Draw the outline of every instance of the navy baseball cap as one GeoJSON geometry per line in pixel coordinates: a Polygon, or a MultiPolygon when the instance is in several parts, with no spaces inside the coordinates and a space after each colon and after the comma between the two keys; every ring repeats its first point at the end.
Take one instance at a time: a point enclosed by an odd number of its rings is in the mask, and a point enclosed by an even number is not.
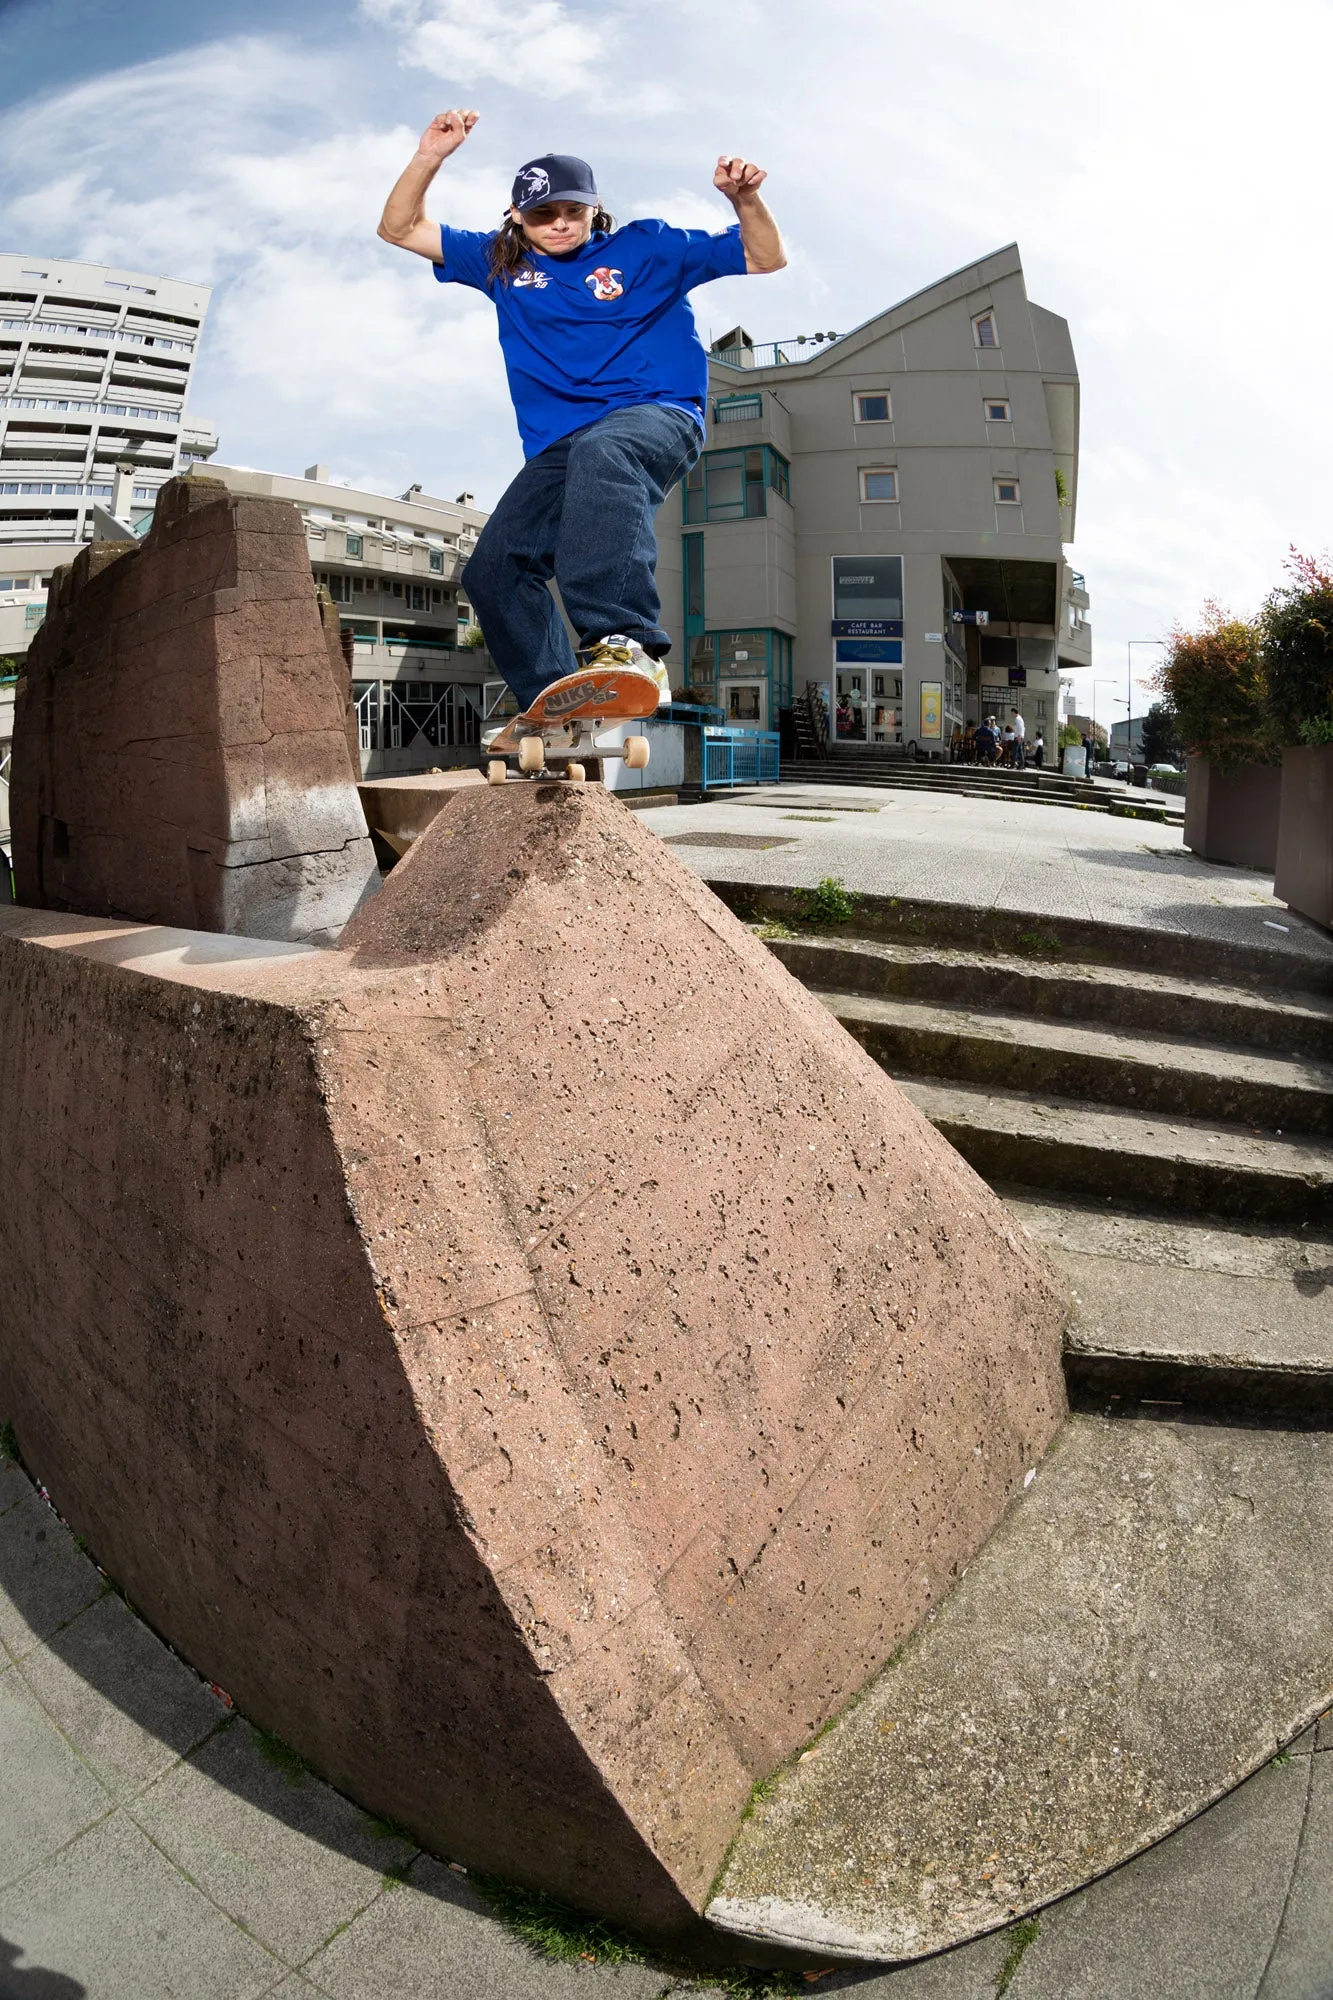
{"type": "Polygon", "coordinates": [[[549,202],[572,201],[595,207],[599,200],[591,167],[586,162],[571,156],[545,155],[531,161],[519,170],[511,188],[512,206],[520,212],[549,202]]]}

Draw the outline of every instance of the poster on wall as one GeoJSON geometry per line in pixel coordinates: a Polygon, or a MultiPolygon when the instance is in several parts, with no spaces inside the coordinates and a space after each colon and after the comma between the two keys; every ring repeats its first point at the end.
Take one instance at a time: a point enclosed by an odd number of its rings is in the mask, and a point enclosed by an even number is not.
{"type": "Polygon", "coordinates": [[[921,736],[923,740],[940,740],[942,736],[943,710],[943,690],[941,681],[922,681],[921,686],[921,736]]]}

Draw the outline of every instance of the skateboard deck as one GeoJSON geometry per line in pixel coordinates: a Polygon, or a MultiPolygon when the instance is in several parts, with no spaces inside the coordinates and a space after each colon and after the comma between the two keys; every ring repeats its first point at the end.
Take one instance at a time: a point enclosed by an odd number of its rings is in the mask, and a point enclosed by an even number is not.
{"type": "Polygon", "coordinates": [[[582,668],[549,684],[524,713],[506,725],[488,747],[488,780],[494,784],[504,782],[508,774],[504,758],[516,756],[522,773],[533,776],[556,766],[571,782],[584,782],[584,760],[622,756],[629,768],[645,768],[650,757],[647,737],[630,735],[620,744],[600,745],[596,736],[609,725],[656,714],[659,703],[659,688],[646,674],[603,666],[582,668]]]}

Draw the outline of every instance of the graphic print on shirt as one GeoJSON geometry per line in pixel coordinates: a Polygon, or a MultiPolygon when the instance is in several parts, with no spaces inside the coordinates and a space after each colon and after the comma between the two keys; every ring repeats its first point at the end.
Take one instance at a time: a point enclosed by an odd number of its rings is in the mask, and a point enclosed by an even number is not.
{"type": "Polygon", "coordinates": [[[610,267],[599,267],[587,276],[585,283],[592,288],[594,297],[600,301],[609,301],[622,297],[624,290],[622,270],[610,267]]]}
{"type": "Polygon", "coordinates": [[[520,271],[513,281],[515,288],[523,288],[544,289],[549,285],[549,275],[544,271],[529,268],[520,271]]]}
{"type": "Polygon", "coordinates": [[[548,173],[540,166],[530,166],[519,177],[522,189],[521,200],[523,204],[542,198],[549,194],[551,185],[548,173]]]}

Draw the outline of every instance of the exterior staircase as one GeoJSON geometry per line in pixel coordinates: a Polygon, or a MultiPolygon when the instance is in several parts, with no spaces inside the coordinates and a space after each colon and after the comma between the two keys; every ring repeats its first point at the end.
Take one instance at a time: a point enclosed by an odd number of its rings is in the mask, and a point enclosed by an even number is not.
{"type": "Polygon", "coordinates": [[[1138,788],[1066,777],[1057,771],[1030,768],[1023,771],[940,762],[915,762],[903,755],[835,752],[818,759],[801,754],[782,763],[782,782],[802,785],[880,787],[936,793],[982,799],[1058,805],[1173,824],[1183,823],[1183,799],[1164,799],[1138,788]]]}

